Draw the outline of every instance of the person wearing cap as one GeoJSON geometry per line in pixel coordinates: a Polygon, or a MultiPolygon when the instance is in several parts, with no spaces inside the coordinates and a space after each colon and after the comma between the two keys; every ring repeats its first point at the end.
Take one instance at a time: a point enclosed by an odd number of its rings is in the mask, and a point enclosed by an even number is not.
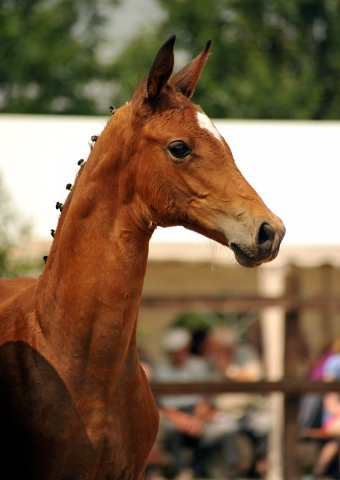
{"type": "MultiPolygon", "coordinates": [[[[197,404],[202,401],[202,396],[195,394],[184,394],[182,395],[175,395],[163,396],[157,399],[161,417],[161,429],[163,434],[166,450],[172,454],[178,475],[177,480],[186,480],[193,477],[199,443],[198,439],[202,432],[203,422],[194,416],[194,410],[197,404]],[[193,451],[193,462],[189,464],[183,455],[183,447],[190,447],[193,451]]],[[[162,346],[167,360],[155,369],[155,380],[161,382],[168,382],[179,383],[207,381],[209,376],[209,369],[206,360],[190,353],[192,337],[189,331],[183,328],[174,328],[167,331],[162,340],[162,346]]]]}
{"type": "MultiPolygon", "coordinates": [[[[208,464],[212,449],[218,445],[227,452],[228,459],[234,464],[238,459],[238,453],[235,446],[235,430],[234,425],[223,423],[223,419],[216,410],[212,410],[209,403],[201,395],[193,394],[163,396],[157,400],[161,415],[161,428],[166,448],[173,456],[178,473],[177,480],[187,480],[194,477],[199,478],[207,477],[208,464]],[[219,434],[209,438],[209,429],[213,425],[223,427],[219,434]],[[184,446],[192,450],[192,462],[188,462],[183,453],[184,446]]],[[[210,367],[206,359],[190,353],[192,336],[185,328],[175,328],[168,331],[163,339],[162,345],[167,357],[167,361],[155,370],[155,380],[162,382],[199,382],[209,381],[211,377],[210,367]]]]}
{"type": "MultiPolygon", "coordinates": [[[[248,436],[251,441],[253,449],[253,459],[240,459],[239,468],[245,472],[253,474],[255,469],[256,474],[263,476],[267,468],[267,436],[270,425],[270,415],[266,398],[261,395],[242,393],[222,393],[215,396],[213,405],[219,412],[223,413],[231,420],[237,422],[238,426],[237,430],[248,436]]],[[[208,332],[204,347],[204,354],[214,372],[214,380],[228,380],[240,382],[259,381],[263,375],[261,362],[257,351],[250,342],[240,344],[235,330],[230,326],[223,324],[215,327],[208,332]]]]}

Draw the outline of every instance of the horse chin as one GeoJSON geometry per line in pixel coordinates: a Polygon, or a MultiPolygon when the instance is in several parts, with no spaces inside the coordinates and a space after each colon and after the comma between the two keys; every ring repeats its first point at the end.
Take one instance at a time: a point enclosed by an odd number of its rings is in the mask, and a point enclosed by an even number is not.
{"type": "Polygon", "coordinates": [[[236,259],[239,264],[244,267],[249,268],[254,268],[262,264],[262,262],[260,261],[256,261],[246,254],[240,247],[233,243],[231,243],[230,246],[231,249],[234,253],[236,259]]]}
{"type": "Polygon", "coordinates": [[[265,255],[264,254],[260,255],[247,248],[243,246],[242,248],[234,243],[230,243],[230,247],[233,252],[238,263],[242,266],[249,268],[254,268],[259,266],[265,263],[267,263],[273,260],[277,257],[279,250],[280,249],[274,250],[269,254],[265,255]]]}

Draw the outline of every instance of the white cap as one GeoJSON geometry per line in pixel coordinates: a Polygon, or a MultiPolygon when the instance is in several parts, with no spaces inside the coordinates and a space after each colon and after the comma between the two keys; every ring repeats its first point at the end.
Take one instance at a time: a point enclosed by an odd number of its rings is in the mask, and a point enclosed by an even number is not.
{"type": "Polygon", "coordinates": [[[165,351],[169,352],[178,350],[190,344],[191,340],[191,336],[188,330],[178,327],[168,331],[163,338],[162,344],[165,351]]]}

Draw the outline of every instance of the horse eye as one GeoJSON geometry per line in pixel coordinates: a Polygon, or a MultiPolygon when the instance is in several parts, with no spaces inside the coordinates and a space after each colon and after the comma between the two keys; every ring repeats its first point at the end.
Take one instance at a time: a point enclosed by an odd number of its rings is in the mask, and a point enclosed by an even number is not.
{"type": "Polygon", "coordinates": [[[171,154],[172,155],[176,158],[182,159],[184,158],[191,153],[191,151],[187,145],[183,142],[181,141],[177,141],[172,143],[171,143],[168,148],[171,154]]]}

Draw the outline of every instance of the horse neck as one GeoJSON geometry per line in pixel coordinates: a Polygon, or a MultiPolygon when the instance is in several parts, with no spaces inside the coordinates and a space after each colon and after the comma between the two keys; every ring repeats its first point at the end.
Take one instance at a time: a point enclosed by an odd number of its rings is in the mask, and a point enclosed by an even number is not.
{"type": "MultiPolygon", "coordinates": [[[[148,246],[151,234],[136,221],[134,202],[125,202],[126,193],[121,186],[122,173],[117,162],[127,166],[128,158],[122,158],[122,153],[107,149],[108,138],[112,141],[112,128],[100,136],[82,172],[78,177],[61,215],[50,254],[37,290],[38,308],[42,329],[51,347],[67,356],[68,371],[72,371],[68,362],[73,361],[72,375],[83,378],[85,368],[91,370],[90,365],[109,375],[116,374],[123,365],[128,353],[135,355],[135,333],[137,317],[148,255],[148,246]]],[[[122,133],[120,139],[117,145],[122,145],[122,133]]]]}

